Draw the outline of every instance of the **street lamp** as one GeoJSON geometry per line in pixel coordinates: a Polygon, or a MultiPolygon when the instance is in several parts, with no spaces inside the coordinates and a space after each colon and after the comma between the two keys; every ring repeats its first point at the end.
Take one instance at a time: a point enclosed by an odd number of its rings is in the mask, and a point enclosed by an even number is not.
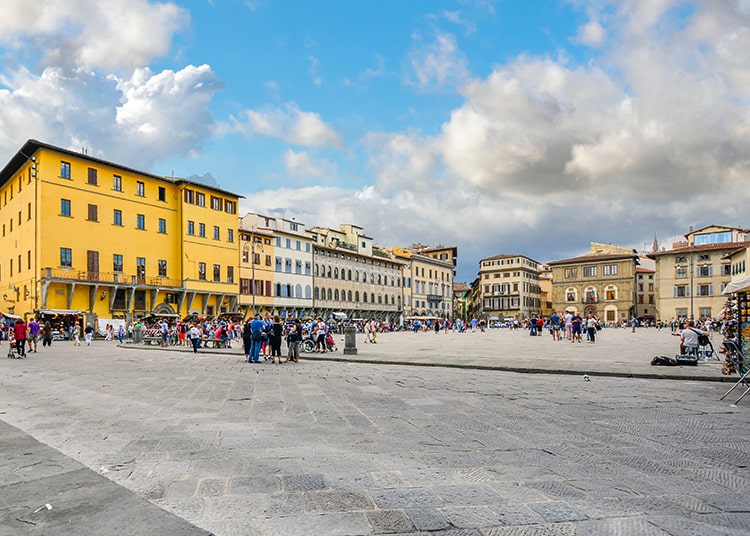
{"type": "MultiPolygon", "coordinates": [[[[250,245],[246,244],[242,247],[245,253],[250,252],[251,274],[251,284],[252,306],[252,314],[255,315],[255,311],[256,303],[255,299],[256,293],[255,268],[256,241],[255,236],[251,235],[250,245]]],[[[258,243],[259,250],[259,254],[264,252],[262,244],[258,243]]]]}

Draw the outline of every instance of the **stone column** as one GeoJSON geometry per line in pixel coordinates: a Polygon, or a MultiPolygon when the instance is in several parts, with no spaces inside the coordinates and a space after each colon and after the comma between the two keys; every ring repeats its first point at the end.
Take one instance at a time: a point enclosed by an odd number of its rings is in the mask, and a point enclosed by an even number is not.
{"type": "Polygon", "coordinates": [[[348,355],[357,355],[356,340],[356,329],[352,326],[344,326],[345,344],[343,354],[348,355]]]}

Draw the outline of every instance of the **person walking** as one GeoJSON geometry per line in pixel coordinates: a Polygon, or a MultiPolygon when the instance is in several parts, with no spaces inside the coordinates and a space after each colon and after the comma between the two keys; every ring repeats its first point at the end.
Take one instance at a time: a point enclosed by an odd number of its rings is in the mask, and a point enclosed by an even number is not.
{"type": "Polygon", "coordinates": [[[40,332],[40,324],[35,320],[37,319],[32,318],[27,327],[27,337],[29,349],[29,352],[37,353],[38,340],[40,332]]]}
{"type": "Polygon", "coordinates": [[[26,343],[27,333],[27,327],[23,320],[24,319],[18,319],[14,325],[14,337],[17,351],[20,356],[26,357],[25,347],[26,343]]]}
{"type": "Polygon", "coordinates": [[[73,341],[74,346],[79,346],[81,345],[80,341],[80,337],[81,331],[79,324],[77,322],[73,325],[72,329],[72,333],[73,341]]]}
{"type": "Polygon", "coordinates": [[[595,343],[597,327],[598,325],[598,320],[593,313],[589,313],[586,322],[586,326],[588,337],[588,343],[595,343]]]}
{"type": "Polygon", "coordinates": [[[250,322],[251,344],[247,362],[260,363],[260,353],[264,337],[267,341],[267,336],[264,331],[265,325],[260,314],[256,314],[254,319],[250,322]]]}
{"type": "Polygon", "coordinates": [[[50,321],[45,321],[44,325],[41,332],[42,334],[42,340],[43,346],[49,346],[51,347],[53,335],[52,334],[52,329],[50,321]]]}
{"type": "Polygon", "coordinates": [[[85,338],[87,346],[90,346],[93,338],[94,333],[94,329],[90,323],[88,323],[84,331],[85,333],[85,338]]]}

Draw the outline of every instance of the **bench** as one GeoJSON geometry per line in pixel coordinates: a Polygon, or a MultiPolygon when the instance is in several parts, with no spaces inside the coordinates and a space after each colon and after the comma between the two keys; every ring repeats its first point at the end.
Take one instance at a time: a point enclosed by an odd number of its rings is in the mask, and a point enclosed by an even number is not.
{"type": "Polygon", "coordinates": [[[143,336],[141,337],[142,341],[145,345],[161,345],[162,341],[160,334],[159,336],[143,336]]]}
{"type": "Polygon", "coordinates": [[[219,338],[211,337],[206,338],[202,338],[202,346],[205,348],[209,347],[218,348],[227,348],[228,340],[223,340],[219,338]]]}

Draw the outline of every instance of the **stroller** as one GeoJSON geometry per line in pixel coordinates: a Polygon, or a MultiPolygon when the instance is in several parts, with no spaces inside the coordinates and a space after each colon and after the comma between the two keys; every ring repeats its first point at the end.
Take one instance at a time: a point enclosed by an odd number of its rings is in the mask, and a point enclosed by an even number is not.
{"type": "Polygon", "coordinates": [[[337,349],[333,335],[330,332],[326,334],[325,339],[326,346],[328,351],[336,351],[337,349]]]}
{"type": "Polygon", "coordinates": [[[7,357],[10,359],[21,359],[26,357],[26,355],[21,353],[18,348],[15,340],[11,339],[9,342],[9,349],[7,357]]]}

